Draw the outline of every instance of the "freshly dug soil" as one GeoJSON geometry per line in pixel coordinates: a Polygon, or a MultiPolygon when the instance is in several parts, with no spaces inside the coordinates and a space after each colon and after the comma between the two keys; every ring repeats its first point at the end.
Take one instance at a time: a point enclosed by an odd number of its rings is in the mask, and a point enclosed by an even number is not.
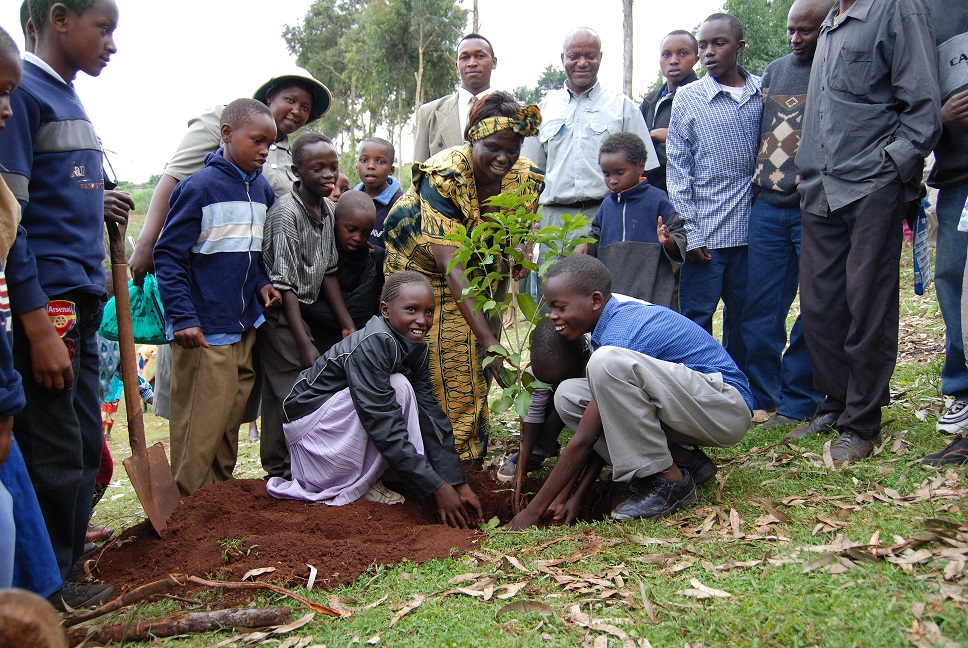
{"type": "MultiPolygon", "coordinates": [[[[474,548],[482,536],[475,530],[454,529],[436,522],[432,498],[421,502],[409,497],[404,504],[389,506],[363,500],[341,507],[272,498],[267,494],[263,480],[231,480],[205,487],[183,501],[171,516],[164,538],[160,540],[146,521],[126,530],[100,554],[98,577],[121,591],[163,578],[172,572],[237,582],[250,568],[275,567],[275,571],[265,578],[294,585],[306,583],[310,564],[317,568],[317,586],[328,589],[351,582],[372,564],[394,564],[406,558],[418,563],[474,548]]],[[[511,491],[494,481],[486,471],[469,475],[471,486],[480,497],[487,521],[496,515],[506,522],[511,512],[511,491]]]]}
{"type": "MultiPolygon", "coordinates": [[[[263,480],[231,480],[203,488],[182,502],[170,518],[164,539],[158,538],[147,521],[128,529],[99,553],[98,578],[114,585],[119,593],[162,578],[173,572],[217,580],[239,581],[250,568],[275,567],[264,579],[295,586],[307,584],[310,564],[317,568],[316,587],[328,589],[351,582],[373,564],[396,564],[405,558],[418,563],[474,549],[483,536],[475,530],[454,529],[436,522],[433,498],[419,501],[409,496],[404,504],[390,506],[361,500],[342,507],[273,498],[267,494],[263,480]]],[[[489,471],[468,473],[468,481],[482,503],[485,522],[496,516],[505,524],[512,516],[510,485],[496,482],[489,471]]],[[[610,509],[610,498],[600,491],[591,497],[597,518],[610,509]]]]}

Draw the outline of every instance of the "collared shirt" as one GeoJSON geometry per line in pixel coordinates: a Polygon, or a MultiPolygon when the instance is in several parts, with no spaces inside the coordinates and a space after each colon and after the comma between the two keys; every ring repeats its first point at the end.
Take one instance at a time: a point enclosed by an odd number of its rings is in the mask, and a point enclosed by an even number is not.
{"type": "Polygon", "coordinates": [[[469,111],[472,105],[495,90],[491,88],[488,88],[475,95],[460,85],[457,87],[457,101],[460,130],[462,136],[466,128],[468,120],[469,111]]]}
{"type": "Polygon", "coordinates": [[[604,90],[598,80],[590,89],[577,96],[568,87],[550,92],[541,102],[542,123],[537,137],[526,138],[521,154],[545,169],[545,190],[540,194],[539,204],[564,205],[587,201],[600,202],[609,192],[598,164],[599,150],[607,135],[625,131],[634,133],[643,139],[648,153],[647,171],[657,167],[657,157],[643,117],[637,106],[626,95],[604,90]]]}
{"type": "Polygon", "coordinates": [[[324,198],[322,220],[318,220],[294,190],[273,204],[266,217],[263,244],[263,262],[272,284],[279,290],[292,290],[301,304],[310,304],[318,300],[324,277],[336,271],[338,259],[335,243],[332,203],[324,198]]]}
{"type": "Polygon", "coordinates": [[[689,250],[705,246],[710,249],[744,246],[748,243],[748,219],[752,204],[752,178],[755,168],[762,110],[761,78],[742,69],[746,79],[738,102],[709,74],[696,82],[679,88],[674,98],[667,142],[667,185],[670,200],[685,224],[689,250]]]}
{"type": "Polygon", "coordinates": [[[680,364],[703,374],[721,374],[724,382],[735,388],[741,394],[749,409],[754,409],[748,380],[722,346],[708,333],[689,319],[665,307],[617,294],[613,294],[603,309],[591,336],[591,345],[594,350],[606,345],[629,349],[660,360],[680,364]]]}
{"type": "Polygon", "coordinates": [[[67,82],[44,60],[31,52],[25,52],[23,56],[23,61],[28,61],[36,65],[52,76],[52,77],[65,85],[72,86],[72,84],[67,82]]]}
{"type": "MultiPolygon", "coordinates": [[[[923,0],[859,0],[841,18],[834,20],[840,5],[835,5],[821,25],[804,114],[802,140],[795,160],[802,176],[799,188],[802,210],[821,216],[854,202],[898,179],[909,185],[920,181],[923,161],[940,136],[940,103],[935,38],[923,0]]],[[[910,188],[906,197],[914,198],[910,188]]]]}

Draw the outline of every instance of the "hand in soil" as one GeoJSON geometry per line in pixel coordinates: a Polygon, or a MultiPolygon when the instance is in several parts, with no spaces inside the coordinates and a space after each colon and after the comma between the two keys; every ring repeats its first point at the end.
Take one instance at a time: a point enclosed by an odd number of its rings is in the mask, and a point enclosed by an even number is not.
{"type": "Polygon", "coordinates": [[[465,510],[470,509],[474,515],[473,522],[478,523],[483,520],[484,515],[482,506],[478,498],[467,482],[459,485],[455,489],[465,510]]]}
{"type": "MultiPolygon", "coordinates": [[[[441,521],[452,527],[468,528],[472,522],[471,517],[466,509],[464,501],[455,488],[445,483],[434,492],[437,506],[437,512],[441,521]]],[[[483,516],[478,501],[477,505],[478,515],[483,516]]],[[[471,495],[476,502],[476,497],[471,491],[471,495]]]]}
{"type": "Polygon", "coordinates": [[[540,520],[536,514],[529,507],[519,513],[508,523],[507,528],[510,530],[522,530],[532,526],[537,526],[540,520]]]}

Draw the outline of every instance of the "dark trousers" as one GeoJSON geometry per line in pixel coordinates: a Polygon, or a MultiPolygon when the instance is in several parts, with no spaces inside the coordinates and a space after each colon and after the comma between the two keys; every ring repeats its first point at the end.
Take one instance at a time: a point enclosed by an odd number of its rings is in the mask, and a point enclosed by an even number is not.
{"type": "Polygon", "coordinates": [[[722,344],[741,371],[746,372],[747,350],[743,337],[741,324],[747,288],[748,262],[748,246],[711,249],[712,261],[697,261],[687,260],[682,266],[680,274],[679,299],[680,312],[712,335],[713,317],[720,301],[724,303],[722,344]]]}
{"type": "MultiPolygon", "coordinates": [[[[262,466],[269,477],[280,477],[287,480],[291,480],[290,459],[288,447],[283,430],[284,415],[282,405],[302,369],[296,339],[282,308],[266,311],[264,324],[258,328],[256,345],[262,370],[262,426],[260,442],[260,454],[262,466]]],[[[299,326],[306,326],[300,321],[299,326]]]]}
{"type": "Polygon", "coordinates": [[[89,519],[96,474],[100,466],[102,439],[99,394],[99,363],[96,334],[101,321],[103,305],[100,299],[91,295],[69,294],[53,298],[75,302],[76,322],[63,338],[71,357],[74,381],[72,390],[57,393],[46,391],[34,381],[30,358],[30,344],[18,320],[14,318],[14,365],[24,378],[26,408],[14,418],[14,431],[38,499],[62,578],[82,552],[89,519]]]}
{"type": "Polygon", "coordinates": [[[880,408],[889,403],[889,383],[895,366],[898,346],[899,302],[899,264],[902,239],[902,219],[907,209],[898,180],[824,217],[806,212],[802,213],[802,227],[800,287],[803,329],[813,367],[815,387],[827,396],[817,413],[840,412],[838,428],[868,439],[878,435],[881,419],[880,408]]]}

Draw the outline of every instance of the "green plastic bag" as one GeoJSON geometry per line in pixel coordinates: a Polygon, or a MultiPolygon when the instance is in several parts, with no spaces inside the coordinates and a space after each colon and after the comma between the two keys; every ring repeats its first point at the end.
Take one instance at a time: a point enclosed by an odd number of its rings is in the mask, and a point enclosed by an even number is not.
{"type": "MultiPolygon", "coordinates": [[[[128,282],[134,340],[137,344],[168,344],[164,330],[164,311],[162,306],[155,276],[147,273],[142,286],[135,286],[132,281],[128,282]]],[[[118,323],[115,298],[113,296],[106,304],[99,333],[107,339],[115,341],[119,340],[118,323]]]]}

